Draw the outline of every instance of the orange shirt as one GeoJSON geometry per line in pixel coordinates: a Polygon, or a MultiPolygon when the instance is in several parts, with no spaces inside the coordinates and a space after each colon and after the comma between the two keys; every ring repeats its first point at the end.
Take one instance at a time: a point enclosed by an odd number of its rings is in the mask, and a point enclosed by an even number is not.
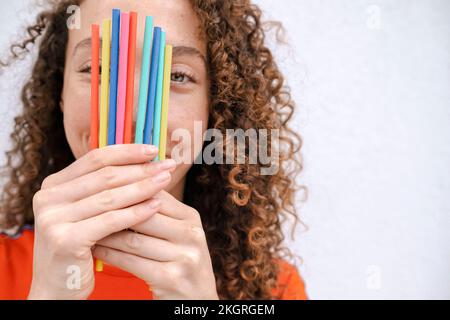
{"type": "MultiPolygon", "coordinates": [[[[34,233],[31,228],[24,228],[21,234],[17,237],[13,238],[0,234],[0,300],[9,300],[26,299],[31,285],[34,233]]],[[[101,300],[131,299],[140,300],[152,299],[152,294],[145,282],[129,273],[112,266],[105,264],[103,272],[95,272],[95,289],[88,299],[101,300]]],[[[307,299],[304,284],[300,276],[295,267],[284,261],[280,261],[280,270],[277,288],[273,290],[273,297],[277,299],[290,300],[299,299],[303,300],[307,299]]]]}

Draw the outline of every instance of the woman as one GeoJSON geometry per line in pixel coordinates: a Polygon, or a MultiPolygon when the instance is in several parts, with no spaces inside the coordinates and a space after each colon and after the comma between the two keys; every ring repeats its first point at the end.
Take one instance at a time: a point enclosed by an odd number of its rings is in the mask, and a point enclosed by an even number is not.
{"type": "MultiPolygon", "coordinates": [[[[11,48],[12,60],[27,53],[31,44],[38,44],[38,55],[31,76],[22,91],[23,112],[15,119],[12,150],[7,153],[7,182],[3,192],[0,224],[4,232],[0,244],[0,299],[305,299],[306,295],[302,281],[295,267],[281,259],[290,253],[283,245],[282,220],[287,217],[297,218],[294,206],[295,175],[300,171],[300,138],[286,126],[293,113],[293,103],[270,51],[265,45],[260,10],[248,0],[219,1],[213,0],[139,1],[89,0],[49,1],[50,8],[39,15],[36,24],[28,28],[27,38],[11,48]],[[192,164],[202,150],[194,150],[188,163],[176,163],[171,159],[161,162],[151,162],[157,153],[154,147],[139,145],[116,145],[89,152],[90,40],[90,25],[108,17],[114,7],[140,13],[138,40],[143,38],[142,20],[145,15],[153,15],[156,23],[167,31],[168,42],[174,45],[168,137],[179,127],[194,135],[194,124],[201,122],[203,132],[212,127],[223,133],[228,129],[280,129],[280,168],[274,175],[261,175],[262,164],[192,164]],[[71,5],[79,5],[80,28],[67,28],[71,5]],[[104,271],[96,272],[93,267],[97,258],[105,262],[104,271]]],[[[178,142],[173,140],[167,147],[169,158],[178,142]]],[[[194,143],[183,142],[182,149],[190,149],[194,143]]],[[[12,62],[2,62],[2,69],[12,62]]]]}

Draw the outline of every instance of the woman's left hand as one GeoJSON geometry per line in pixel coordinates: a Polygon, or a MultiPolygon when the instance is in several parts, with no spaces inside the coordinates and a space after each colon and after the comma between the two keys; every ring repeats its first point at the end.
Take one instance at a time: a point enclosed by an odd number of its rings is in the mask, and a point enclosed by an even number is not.
{"type": "Polygon", "coordinates": [[[146,221],[131,228],[135,231],[122,231],[111,235],[98,242],[93,252],[95,257],[128,272],[144,280],[151,288],[156,299],[218,299],[216,284],[209,252],[199,213],[194,209],[181,202],[165,191],[161,191],[155,198],[161,199],[161,208],[159,212],[146,221]]]}

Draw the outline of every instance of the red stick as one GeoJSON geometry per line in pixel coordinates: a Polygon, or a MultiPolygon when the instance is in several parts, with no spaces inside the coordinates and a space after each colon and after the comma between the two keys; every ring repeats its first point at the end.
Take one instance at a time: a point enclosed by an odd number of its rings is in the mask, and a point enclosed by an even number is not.
{"type": "Polygon", "coordinates": [[[127,91],[126,102],[125,117],[124,140],[124,144],[132,144],[132,130],[133,115],[134,103],[134,83],[135,71],[136,49],[137,18],[137,12],[130,12],[130,25],[129,48],[128,56],[127,85],[127,91]]]}
{"type": "Polygon", "coordinates": [[[100,36],[99,25],[94,24],[91,28],[91,46],[92,50],[91,65],[91,110],[90,143],[90,150],[98,148],[99,144],[99,117],[98,113],[99,107],[99,58],[100,36]]]}

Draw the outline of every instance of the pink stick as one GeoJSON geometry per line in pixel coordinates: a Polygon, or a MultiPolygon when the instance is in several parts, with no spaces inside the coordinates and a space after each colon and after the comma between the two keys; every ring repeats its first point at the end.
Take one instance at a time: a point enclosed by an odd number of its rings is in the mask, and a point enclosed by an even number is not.
{"type": "Polygon", "coordinates": [[[119,63],[118,86],[117,108],[116,129],[116,144],[123,144],[124,140],[124,133],[125,115],[126,101],[128,58],[129,35],[130,19],[130,13],[122,13],[121,16],[120,42],[119,53],[119,63]]]}

